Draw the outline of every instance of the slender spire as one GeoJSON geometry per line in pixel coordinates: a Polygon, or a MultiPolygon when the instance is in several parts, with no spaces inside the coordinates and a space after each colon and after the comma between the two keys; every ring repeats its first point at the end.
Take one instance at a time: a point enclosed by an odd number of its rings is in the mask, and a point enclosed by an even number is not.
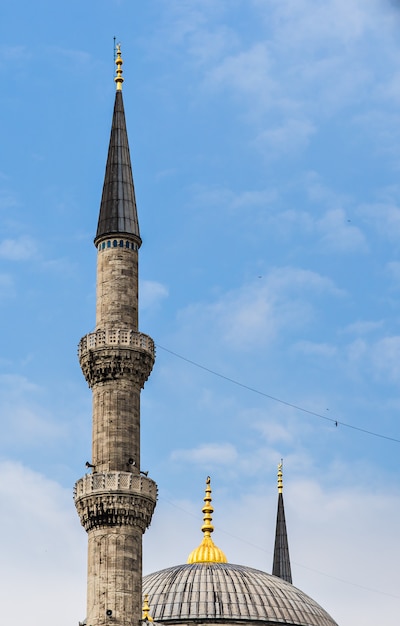
{"type": "Polygon", "coordinates": [[[122,84],[124,80],[122,76],[122,64],[121,51],[119,43],[117,49],[115,83],[116,81],[116,93],[109,146],[97,231],[95,240],[96,247],[101,239],[118,235],[130,236],[139,248],[141,243],[135,195],[124,109],[122,94],[122,84]]]}
{"type": "Polygon", "coordinates": [[[211,495],[211,481],[210,477],[207,477],[204,501],[205,503],[202,509],[204,522],[201,529],[204,535],[201,544],[194,550],[190,554],[187,561],[188,564],[210,562],[217,563],[215,562],[226,563],[227,559],[225,555],[214,543],[211,537],[211,533],[215,530],[212,524],[212,518],[213,508],[211,504],[212,500],[211,495]]]}
{"type": "Polygon", "coordinates": [[[276,529],[273,563],[273,569],[272,574],[292,584],[291,566],[290,563],[288,541],[284,509],[283,492],[283,474],[282,470],[283,466],[282,460],[278,467],[278,503],[276,529]]]}

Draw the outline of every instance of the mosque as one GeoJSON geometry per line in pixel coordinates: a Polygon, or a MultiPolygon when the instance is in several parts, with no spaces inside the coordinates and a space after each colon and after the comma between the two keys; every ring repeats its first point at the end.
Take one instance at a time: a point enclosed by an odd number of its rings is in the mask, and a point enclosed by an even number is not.
{"type": "Polygon", "coordinates": [[[152,338],[138,331],[138,255],[141,242],[122,95],[123,76],[121,50],[117,45],[116,64],[116,92],[109,147],[97,231],[94,241],[97,251],[96,329],[81,339],[78,350],[80,365],[93,395],[92,458],[87,464],[88,472],[75,483],[74,500],[81,523],[88,536],[87,610],[82,626],[139,626],[141,622],[181,626],[197,625],[288,626],[338,626],[322,607],[292,584],[292,580],[283,499],[282,464],[278,468],[278,505],[272,574],[228,562],[224,553],[213,541],[211,479],[207,477],[203,510],[202,542],[190,554],[186,564],[174,566],[142,577],[142,537],[151,521],[157,498],[157,485],[140,466],[140,393],[151,372],[156,357],[152,338]]]}

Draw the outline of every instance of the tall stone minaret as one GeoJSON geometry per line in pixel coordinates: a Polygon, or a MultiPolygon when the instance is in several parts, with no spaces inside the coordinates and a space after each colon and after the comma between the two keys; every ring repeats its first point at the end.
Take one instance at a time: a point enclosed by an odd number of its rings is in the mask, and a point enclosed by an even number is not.
{"type": "Polygon", "coordinates": [[[97,298],[95,331],[83,337],[79,345],[79,362],[93,395],[92,461],[85,464],[92,471],[76,482],[74,493],[75,504],[82,524],[88,534],[87,626],[138,626],[142,613],[142,536],[150,523],[157,497],[157,485],[140,470],[140,392],[151,372],[155,359],[154,340],[138,331],[138,251],[141,244],[122,95],[122,59],[119,45],[116,60],[116,93],[107,163],[97,231],[94,242],[97,249],[97,298]]]}

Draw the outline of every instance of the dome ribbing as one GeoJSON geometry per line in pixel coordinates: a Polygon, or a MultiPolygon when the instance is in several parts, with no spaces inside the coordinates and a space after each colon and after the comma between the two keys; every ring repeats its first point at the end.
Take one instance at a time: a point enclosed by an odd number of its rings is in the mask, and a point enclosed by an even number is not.
{"type": "Polygon", "coordinates": [[[277,577],[252,568],[226,563],[195,563],[168,568],[143,577],[143,593],[148,595],[153,621],[173,625],[195,623],[199,621],[210,623],[216,620],[227,623],[243,622],[256,624],[261,622],[273,626],[284,624],[288,626],[337,626],[337,624],[322,607],[304,593],[289,583],[277,577]]]}

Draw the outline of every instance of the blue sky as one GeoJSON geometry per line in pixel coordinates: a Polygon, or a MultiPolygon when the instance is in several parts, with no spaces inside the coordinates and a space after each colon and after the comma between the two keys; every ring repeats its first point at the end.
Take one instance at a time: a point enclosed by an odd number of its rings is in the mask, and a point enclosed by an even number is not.
{"type": "Polygon", "coordinates": [[[215,540],[231,561],[271,571],[276,505],[276,465],[284,457],[285,500],[294,583],[325,607],[341,626],[397,625],[400,602],[398,586],[400,490],[399,486],[400,334],[400,141],[400,4],[386,0],[173,0],[71,2],[63,3],[15,1],[2,10],[0,47],[2,146],[0,161],[0,313],[2,322],[0,365],[1,587],[7,600],[4,617],[36,626],[66,626],[85,617],[86,537],[73,507],[72,488],[90,457],[91,398],[76,357],[77,341],[95,326],[95,250],[92,244],[97,221],[114,97],[113,35],[121,42],[124,61],[124,98],[143,245],[140,253],[141,331],[152,335],[158,347],[155,369],[142,394],[142,463],[159,485],[159,500],[152,525],[145,537],[144,572],[183,562],[200,540],[201,510],[205,476],[212,475],[215,540]]]}

